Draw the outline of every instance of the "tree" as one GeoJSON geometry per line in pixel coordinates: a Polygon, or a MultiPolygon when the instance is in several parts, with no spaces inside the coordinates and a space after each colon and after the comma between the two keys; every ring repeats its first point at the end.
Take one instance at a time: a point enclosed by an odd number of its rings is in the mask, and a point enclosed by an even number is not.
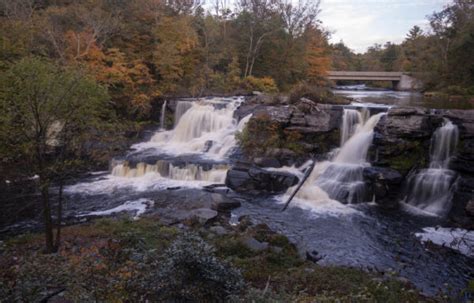
{"type": "Polygon", "coordinates": [[[281,20],[275,18],[277,15],[277,2],[273,0],[241,0],[237,3],[240,9],[240,13],[237,22],[240,23],[246,36],[247,43],[246,47],[244,77],[252,76],[256,60],[260,54],[261,48],[265,40],[269,38],[274,33],[282,29],[281,20]]]}
{"type": "Polygon", "coordinates": [[[60,242],[60,229],[62,209],[62,188],[65,175],[70,172],[77,164],[76,153],[80,148],[88,133],[103,124],[106,115],[108,96],[106,90],[77,70],[66,68],[62,68],[51,62],[42,59],[32,58],[25,58],[11,66],[8,70],[1,75],[0,88],[0,140],[3,144],[0,148],[0,155],[8,160],[19,164],[26,176],[37,175],[41,194],[45,235],[46,252],[50,253],[57,250],[60,242]],[[54,238],[51,193],[51,187],[53,183],[58,184],[57,215],[57,232],[54,238]]]}
{"type": "Polygon", "coordinates": [[[310,82],[318,84],[324,79],[327,74],[331,65],[331,62],[329,54],[329,49],[327,45],[327,41],[325,38],[323,33],[317,29],[312,27],[308,27],[305,34],[308,42],[307,47],[305,59],[307,63],[307,77],[310,82]]]}
{"type": "Polygon", "coordinates": [[[197,34],[191,24],[191,19],[187,16],[179,16],[175,17],[163,17],[156,29],[155,33],[158,43],[154,55],[154,63],[161,79],[160,86],[163,92],[176,92],[179,83],[187,74],[191,74],[196,64],[194,52],[198,44],[197,34]]]}

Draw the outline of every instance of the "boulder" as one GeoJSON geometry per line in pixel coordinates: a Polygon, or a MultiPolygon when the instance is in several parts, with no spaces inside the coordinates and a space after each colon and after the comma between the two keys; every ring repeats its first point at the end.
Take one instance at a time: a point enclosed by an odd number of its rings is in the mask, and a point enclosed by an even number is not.
{"type": "Polygon", "coordinates": [[[213,226],[208,229],[215,234],[220,236],[225,235],[227,235],[229,232],[223,227],[219,225],[217,226],[213,226]]]}
{"type": "Polygon", "coordinates": [[[249,249],[255,252],[259,252],[265,250],[269,247],[269,244],[266,242],[261,242],[252,237],[246,237],[242,239],[241,238],[241,243],[249,249]]]}
{"type": "Polygon", "coordinates": [[[190,212],[189,217],[191,218],[195,218],[203,225],[207,223],[216,218],[218,214],[217,211],[211,209],[205,208],[198,208],[200,209],[195,209],[190,212]]]}
{"type": "Polygon", "coordinates": [[[232,210],[241,206],[241,202],[235,200],[226,196],[226,195],[218,193],[211,193],[211,198],[213,202],[211,208],[211,209],[215,210],[219,212],[229,212],[232,210]]]}
{"type": "Polygon", "coordinates": [[[451,209],[449,213],[449,218],[459,224],[464,226],[466,228],[470,229],[474,228],[474,221],[472,218],[474,215],[474,177],[468,177],[464,176],[459,178],[455,187],[452,200],[452,205],[451,209]]]}
{"type": "Polygon", "coordinates": [[[237,192],[252,194],[280,194],[285,192],[290,187],[296,185],[299,181],[298,177],[292,174],[283,172],[269,171],[248,165],[238,165],[229,170],[226,177],[226,185],[233,190],[237,192]]]}
{"type": "Polygon", "coordinates": [[[253,161],[257,166],[264,167],[271,167],[276,168],[281,167],[281,163],[278,160],[278,159],[271,157],[257,157],[253,159],[253,161]]]}
{"type": "Polygon", "coordinates": [[[418,108],[402,108],[391,108],[388,113],[385,123],[385,129],[387,134],[398,138],[429,138],[434,130],[429,117],[427,110],[418,108]]]}
{"type": "Polygon", "coordinates": [[[398,206],[399,194],[401,190],[401,186],[403,181],[403,176],[397,171],[389,168],[381,167],[366,167],[363,171],[363,176],[370,194],[375,197],[375,202],[379,205],[385,208],[397,208],[398,206]]]}

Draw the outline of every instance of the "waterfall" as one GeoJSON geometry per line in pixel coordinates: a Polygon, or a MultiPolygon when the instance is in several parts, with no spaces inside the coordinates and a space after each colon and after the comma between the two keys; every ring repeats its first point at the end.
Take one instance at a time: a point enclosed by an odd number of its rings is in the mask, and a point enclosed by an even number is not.
{"type": "Polygon", "coordinates": [[[162,106],[161,113],[160,125],[160,129],[164,130],[165,128],[165,116],[166,112],[167,100],[165,100],[162,106]]]}
{"type": "Polygon", "coordinates": [[[207,181],[217,183],[223,183],[225,180],[226,173],[229,168],[228,165],[220,164],[213,165],[208,169],[204,169],[203,167],[196,164],[187,164],[183,166],[176,166],[166,161],[160,160],[155,164],[138,163],[135,168],[131,168],[127,162],[124,162],[115,166],[112,170],[112,175],[118,177],[133,178],[142,177],[148,174],[156,174],[161,177],[174,180],[191,181],[207,181]]]}
{"type": "MultiPolygon", "coordinates": [[[[153,148],[168,154],[201,154],[207,157],[223,159],[236,145],[235,136],[235,132],[239,130],[239,124],[233,116],[235,110],[243,99],[239,99],[227,102],[212,100],[204,100],[192,102],[184,101],[180,101],[177,106],[177,111],[176,118],[179,120],[173,130],[162,132],[157,132],[149,142],[138,144],[133,147],[138,149],[153,148]]],[[[247,117],[241,121],[247,121],[251,118],[247,117]]]]}
{"type": "Polygon", "coordinates": [[[239,106],[243,99],[222,99],[200,100],[194,102],[184,101],[178,102],[176,118],[178,122],[172,130],[156,132],[150,141],[134,145],[134,153],[147,156],[164,155],[169,159],[169,155],[189,155],[186,165],[177,166],[166,160],[159,160],[153,164],[150,160],[131,165],[126,161],[111,161],[111,175],[124,181],[131,178],[149,178],[153,177],[184,181],[203,181],[215,183],[224,183],[228,165],[222,163],[237,145],[235,137],[236,132],[243,130],[251,115],[244,118],[239,122],[233,118],[234,111],[239,106]]]}
{"type": "Polygon", "coordinates": [[[362,171],[365,167],[370,165],[366,160],[367,154],[373,138],[373,130],[380,119],[385,113],[377,114],[368,118],[368,111],[363,108],[361,112],[347,108],[344,112],[341,128],[341,147],[332,161],[325,161],[317,163],[308,179],[296,196],[298,198],[311,201],[312,204],[323,203],[332,199],[342,202],[351,203],[357,203],[365,200],[365,188],[362,171]]]}
{"type": "Polygon", "coordinates": [[[433,135],[431,142],[430,155],[430,168],[437,169],[435,168],[443,169],[448,169],[450,159],[456,148],[458,141],[459,134],[457,126],[450,121],[446,120],[443,126],[437,129],[433,135]]]}
{"type": "Polygon", "coordinates": [[[344,144],[350,137],[354,133],[357,126],[362,120],[362,116],[360,112],[354,109],[344,109],[342,121],[340,146],[343,146],[344,144]]]}
{"type": "Polygon", "coordinates": [[[186,111],[192,107],[193,102],[187,101],[178,101],[176,106],[174,122],[174,126],[176,127],[176,126],[186,111]]]}
{"type": "Polygon", "coordinates": [[[420,170],[417,174],[410,176],[407,181],[407,194],[404,202],[409,205],[420,209],[426,213],[438,216],[444,216],[451,210],[452,188],[456,180],[456,176],[455,172],[449,169],[449,162],[456,148],[458,140],[458,127],[448,120],[445,120],[443,125],[435,131],[431,139],[429,168],[420,170]]]}

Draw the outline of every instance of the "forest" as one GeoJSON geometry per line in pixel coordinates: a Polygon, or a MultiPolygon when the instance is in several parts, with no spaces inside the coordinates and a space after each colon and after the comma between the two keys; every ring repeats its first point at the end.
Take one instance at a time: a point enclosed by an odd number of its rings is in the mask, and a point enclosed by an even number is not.
{"type": "Polygon", "coordinates": [[[241,0],[237,1],[215,0],[205,5],[198,0],[137,0],[133,1],[113,0],[23,0],[13,1],[3,0],[0,5],[1,11],[0,19],[1,29],[0,70],[4,72],[24,58],[35,58],[66,69],[79,69],[107,90],[116,114],[129,119],[147,119],[154,102],[166,96],[197,96],[258,90],[267,92],[288,91],[294,85],[303,81],[325,86],[324,75],[329,70],[403,71],[421,74],[430,89],[441,89],[451,86],[464,93],[471,92],[474,84],[472,53],[474,40],[474,8],[470,0],[457,0],[443,10],[428,17],[430,28],[425,31],[415,25],[401,44],[374,45],[363,54],[355,54],[342,42],[331,45],[328,41],[331,34],[319,20],[319,1],[257,0],[241,0]]]}

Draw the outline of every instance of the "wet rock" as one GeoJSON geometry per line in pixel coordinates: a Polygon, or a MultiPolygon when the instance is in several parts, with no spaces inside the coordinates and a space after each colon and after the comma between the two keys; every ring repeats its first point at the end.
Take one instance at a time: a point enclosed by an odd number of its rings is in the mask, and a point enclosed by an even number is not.
{"type": "Polygon", "coordinates": [[[284,193],[290,187],[296,185],[299,181],[298,177],[289,173],[270,171],[255,167],[246,165],[237,165],[228,171],[226,178],[226,185],[234,191],[249,194],[277,194],[284,193]]]}
{"type": "Polygon", "coordinates": [[[392,136],[400,138],[425,138],[431,136],[433,129],[433,125],[431,124],[427,110],[418,108],[411,108],[398,107],[396,108],[391,108],[388,112],[385,127],[387,133],[392,136]]]}
{"type": "Polygon", "coordinates": [[[269,247],[269,244],[266,242],[261,242],[252,237],[246,237],[242,239],[241,238],[241,243],[245,246],[251,250],[255,252],[259,252],[265,250],[269,247]]]}
{"type": "Polygon", "coordinates": [[[447,110],[442,113],[443,117],[444,117],[450,120],[459,127],[461,139],[470,138],[474,138],[474,110],[447,110]]]}
{"type": "Polygon", "coordinates": [[[195,209],[190,212],[190,216],[191,218],[195,218],[203,225],[207,223],[216,218],[218,214],[217,211],[211,209],[203,208],[198,208],[200,209],[195,209]]]}
{"type": "Polygon", "coordinates": [[[232,199],[222,194],[217,193],[213,193],[212,195],[211,193],[211,199],[213,200],[212,209],[217,211],[220,212],[229,212],[232,210],[241,206],[241,202],[232,199]]]}
{"type": "Polygon", "coordinates": [[[215,234],[220,236],[225,235],[227,235],[229,233],[224,227],[220,226],[213,226],[208,229],[215,234]]]}
{"type": "Polygon", "coordinates": [[[473,217],[474,217],[474,199],[471,199],[467,204],[465,208],[467,214],[473,217]]]}
{"type": "Polygon", "coordinates": [[[452,205],[451,209],[449,213],[449,218],[459,224],[466,228],[474,228],[474,221],[472,218],[474,215],[474,210],[473,208],[474,204],[473,200],[474,194],[474,177],[463,176],[458,179],[455,188],[453,195],[452,201],[452,205]]]}
{"type": "Polygon", "coordinates": [[[309,261],[316,263],[323,259],[325,257],[318,254],[320,253],[314,250],[313,250],[311,251],[306,251],[306,259],[309,261]]]}
{"type": "Polygon", "coordinates": [[[401,186],[402,185],[403,177],[398,171],[389,168],[379,167],[366,167],[363,171],[363,176],[368,188],[369,192],[371,196],[375,197],[375,202],[381,206],[385,208],[397,208],[401,186]]]}
{"type": "Polygon", "coordinates": [[[253,159],[253,162],[257,165],[261,167],[271,167],[276,168],[281,167],[281,163],[275,158],[271,157],[257,157],[253,159]]]}

